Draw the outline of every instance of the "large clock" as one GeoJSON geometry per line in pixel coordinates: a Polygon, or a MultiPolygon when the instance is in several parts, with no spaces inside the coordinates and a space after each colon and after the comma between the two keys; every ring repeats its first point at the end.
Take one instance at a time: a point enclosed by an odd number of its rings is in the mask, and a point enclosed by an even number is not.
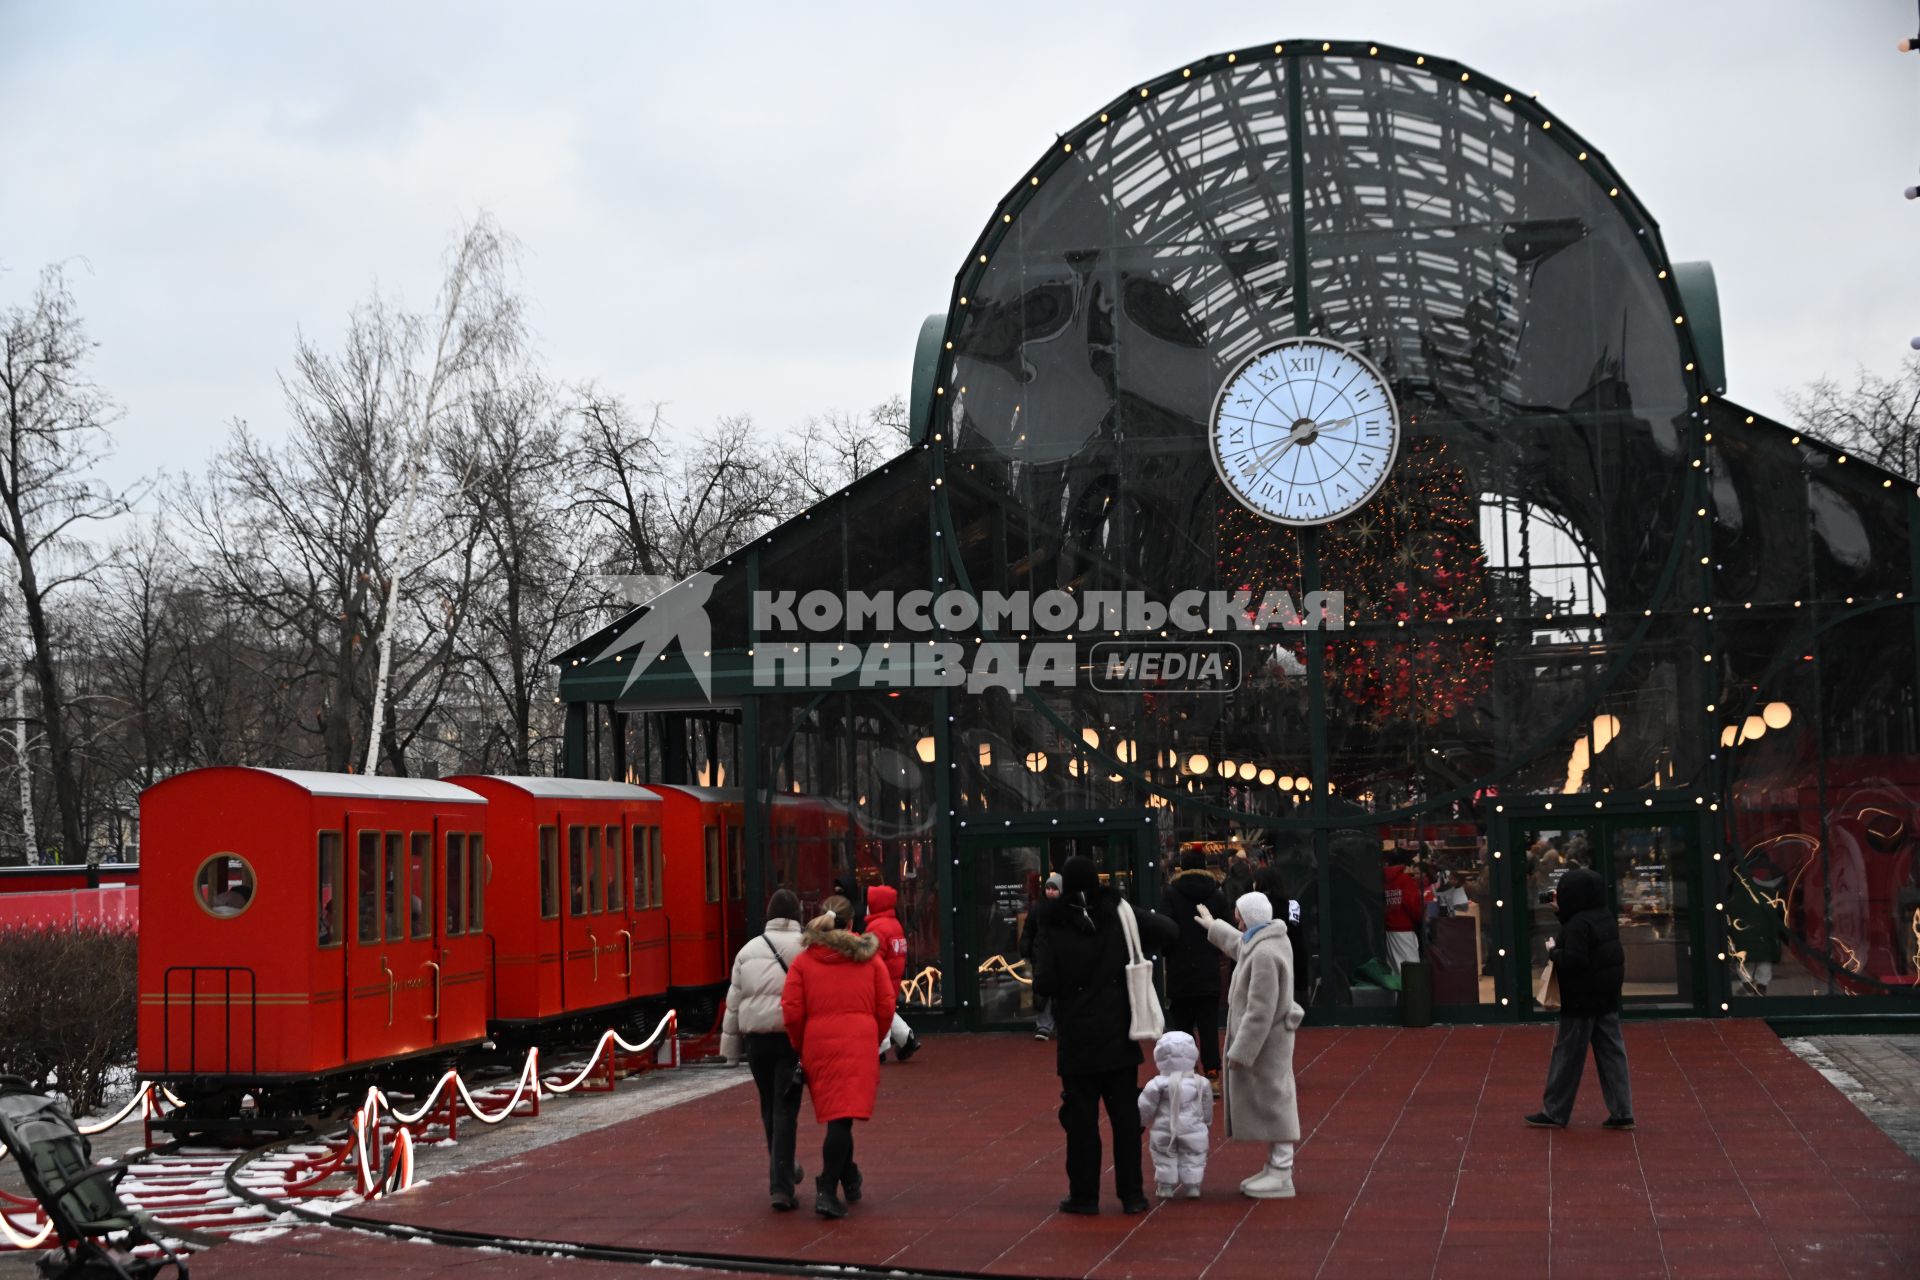
{"type": "Polygon", "coordinates": [[[1335,520],[1358,509],[1382,488],[1397,456],[1400,428],[1393,396],[1376,366],[1358,352],[1339,343],[1315,338],[1294,338],[1268,346],[1249,357],[1227,378],[1216,398],[1210,431],[1211,453],[1222,481],[1241,503],[1268,520],[1291,525],[1311,525],[1335,520]]]}

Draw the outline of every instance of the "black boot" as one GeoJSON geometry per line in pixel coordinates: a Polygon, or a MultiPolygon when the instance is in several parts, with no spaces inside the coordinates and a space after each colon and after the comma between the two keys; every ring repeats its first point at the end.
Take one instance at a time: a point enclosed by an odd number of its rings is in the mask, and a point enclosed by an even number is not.
{"type": "Polygon", "coordinates": [[[863,1195],[863,1177],[857,1165],[849,1161],[840,1179],[845,1201],[850,1204],[859,1202],[863,1195]]]}
{"type": "Polygon", "coordinates": [[[921,1044],[916,1036],[910,1035],[908,1042],[896,1050],[895,1054],[897,1062],[904,1063],[920,1050],[921,1044]]]}
{"type": "Polygon", "coordinates": [[[816,1198],[814,1208],[816,1213],[823,1217],[835,1219],[845,1218],[848,1213],[847,1204],[834,1195],[834,1190],[823,1177],[816,1179],[816,1198]]]}

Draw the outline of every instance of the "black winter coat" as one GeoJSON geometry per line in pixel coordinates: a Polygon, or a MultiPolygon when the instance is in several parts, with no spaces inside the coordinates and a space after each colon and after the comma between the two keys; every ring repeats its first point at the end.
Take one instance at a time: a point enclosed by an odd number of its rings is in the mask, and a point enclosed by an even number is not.
{"type": "Polygon", "coordinates": [[[1037,925],[1032,966],[1034,995],[1052,999],[1056,1026],[1056,1070],[1061,1077],[1137,1066],[1143,1059],[1138,1045],[1129,1038],[1131,1015],[1125,980],[1128,951],[1118,916],[1119,894],[1113,889],[1102,889],[1086,915],[1062,898],[1037,903],[1032,911],[1037,925]]]}
{"type": "Polygon", "coordinates": [[[1195,908],[1203,903],[1215,918],[1232,921],[1232,909],[1220,891],[1218,882],[1205,870],[1190,870],[1174,876],[1162,901],[1163,911],[1178,927],[1178,940],[1166,953],[1166,989],[1169,999],[1219,995],[1221,954],[1208,940],[1206,930],[1198,921],[1195,908]]]}
{"type": "Polygon", "coordinates": [[[1557,914],[1563,925],[1556,936],[1552,959],[1558,974],[1562,1016],[1593,1017],[1619,1012],[1624,978],[1624,951],[1620,940],[1616,916],[1606,905],[1604,883],[1597,872],[1578,867],[1563,874],[1558,884],[1557,914]]]}

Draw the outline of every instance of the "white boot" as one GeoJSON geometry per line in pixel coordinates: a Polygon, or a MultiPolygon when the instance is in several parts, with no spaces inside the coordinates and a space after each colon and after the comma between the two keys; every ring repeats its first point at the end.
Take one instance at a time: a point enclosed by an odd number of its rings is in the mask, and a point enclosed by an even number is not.
{"type": "Polygon", "coordinates": [[[1257,1174],[1241,1183],[1241,1193],[1252,1198],[1293,1198],[1295,1193],[1291,1170],[1280,1169],[1266,1164],[1257,1174]]]}

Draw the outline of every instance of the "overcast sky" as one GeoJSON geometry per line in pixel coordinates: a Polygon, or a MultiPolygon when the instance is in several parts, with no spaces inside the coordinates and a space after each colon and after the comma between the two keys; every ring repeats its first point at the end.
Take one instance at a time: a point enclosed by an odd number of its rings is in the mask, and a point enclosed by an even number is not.
{"type": "Polygon", "coordinates": [[[285,424],[276,374],[287,367],[297,329],[333,343],[351,306],[377,287],[424,306],[456,228],[487,209],[525,246],[520,271],[547,367],[562,379],[592,378],[636,402],[662,401],[682,431],[743,411],[773,429],[906,392],[919,322],[944,305],[954,271],[1000,196],[1059,133],[1126,87],[1207,53],[1292,37],[1365,38],[1449,56],[1524,88],[1608,154],[1659,220],[1674,259],[1711,258],[1719,279],[1733,397],[1780,415],[1783,392],[1824,373],[1894,367],[1920,323],[1920,206],[1899,196],[1920,174],[1920,59],[1892,47],[1916,26],[1914,0],[1411,0],[1391,3],[799,4],[112,4],[0,0],[0,306],[23,301],[43,263],[71,260],[74,288],[100,347],[95,377],[122,405],[119,472],[199,466],[237,417],[274,436],[285,424]]]}

